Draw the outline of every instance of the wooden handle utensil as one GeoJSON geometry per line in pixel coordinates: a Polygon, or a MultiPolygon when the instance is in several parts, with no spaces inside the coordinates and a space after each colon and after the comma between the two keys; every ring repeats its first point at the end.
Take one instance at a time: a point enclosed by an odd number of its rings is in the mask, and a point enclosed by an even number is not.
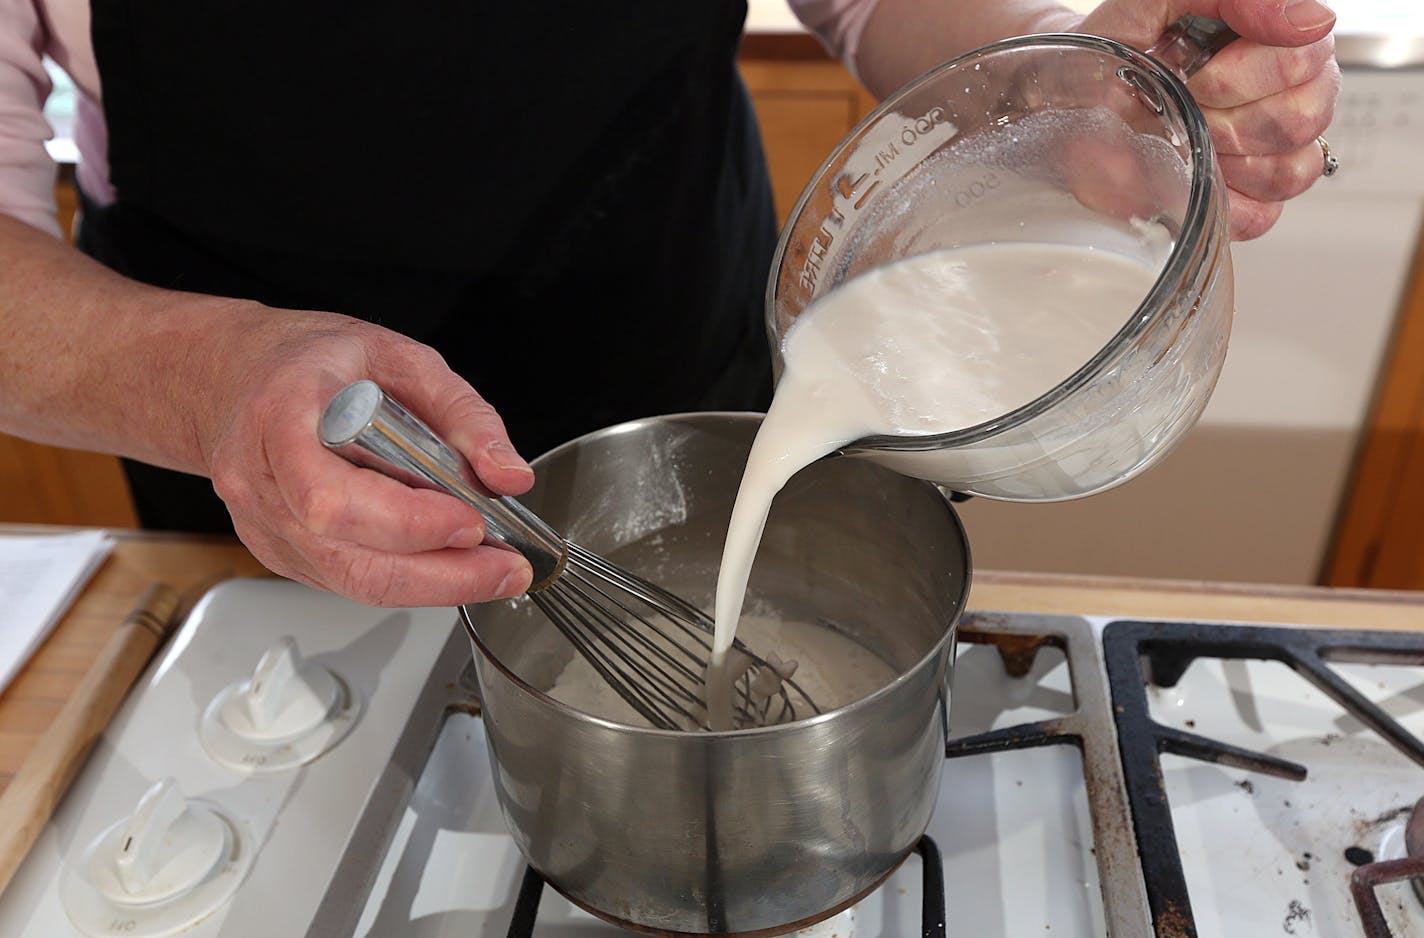
{"type": "Polygon", "coordinates": [[[0,797],[0,893],[5,889],[91,750],[155,651],[178,624],[179,594],[170,586],[157,582],[146,591],[136,607],[126,617],[0,797]]]}

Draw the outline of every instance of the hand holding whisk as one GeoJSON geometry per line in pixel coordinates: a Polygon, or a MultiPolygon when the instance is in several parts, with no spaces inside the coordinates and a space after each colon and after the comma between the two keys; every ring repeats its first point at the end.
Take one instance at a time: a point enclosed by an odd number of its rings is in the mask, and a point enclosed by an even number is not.
{"type": "MultiPolygon", "coordinates": [[[[711,649],[712,621],[703,611],[662,588],[570,542],[512,497],[487,497],[473,485],[475,476],[463,458],[372,381],[357,381],[338,393],[326,407],[318,428],[323,444],[358,465],[374,469],[406,484],[442,490],[475,507],[486,521],[486,537],[524,555],[535,572],[528,596],[612,688],[653,727],[667,730],[709,729],[705,681],[711,649]]],[[[738,728],[779,724],[822,712],[791,678],[797,664],[770,655],[764,660],[738,641],[731,656],[732,722],[738,728]]]]}

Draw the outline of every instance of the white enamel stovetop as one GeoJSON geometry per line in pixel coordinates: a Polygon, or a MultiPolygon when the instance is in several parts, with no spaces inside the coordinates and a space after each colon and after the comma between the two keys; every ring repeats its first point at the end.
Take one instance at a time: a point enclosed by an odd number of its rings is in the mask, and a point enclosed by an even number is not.
{"type": "MultiPolygon", "coordinates": [[[[468,652],[449,610],[372,610],[283,581],[230,581],[211,592],[132,694],[0,903],[0,936],[19,938],[177,933],[194,938],[355,934],[359,936],[503,936],[524,870],[495,803],[480,718],[457,712],[440,721],[468,652]],[[303,721],[300,704],[275,716],[254,703],[245,717],[268,742],[213,741],[213,701],[244,680],[284,637],[292,637],[301,656],[270,654],[261,673],[277,688],[304,659],[335,675],[337,724],[283,743],[303,721]],[[306,765],[281,766],[325,745],[331,747],[306,765]],[[125,862],[113,855],[137,831],[125,862]],[[143,798],[145,825],[128,821],[143,798]],[[137,906],[131,897],[174,895],[137,906]]],[[[1344,849],[1359,846],[1382,858],[1399,853],[1404,812],[1424,791],[1424,773],[1280,664],[1197,661],[1174,689],[1148,691],[1158,721],[1303,763],[1311,769],[1306,782],[1291,782],[1169,756],[1161,760],[1199,934],[1206,936],[1358,934],[1344,849]]],[[[1060,745],[948,761],[930,831],[943,855],[949,937],[1102,936],[1107,929],[1079,749],[1060,745]]],[[[950,722],[956,736],[1072,712],[1074,700],[1062,652],[1045,648],[1027,678],[1009,678],[989,646],[960,644],[950,722]]],[[[920,934],[920,860],[912,856],[879,892],[819,930],[837,938],[920,934]]],[[[1350,680],[1412,731],[1424,732],[1424,668],[1349,666],[1350,680]]],[[[618,934],[546,888],[534,934],[554,938],[618,934]]],[[[1424,936],[1424,911],[1405,885],[1378,890],[1395,936],[1424,936]]]]}

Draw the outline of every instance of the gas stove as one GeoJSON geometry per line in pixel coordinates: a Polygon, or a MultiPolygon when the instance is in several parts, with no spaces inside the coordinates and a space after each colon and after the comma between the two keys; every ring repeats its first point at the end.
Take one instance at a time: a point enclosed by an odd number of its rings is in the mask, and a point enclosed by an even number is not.
{"type": "MultiPolygon", "coordinates": [[[[927,837],[882,886],[856,905],[809,929],[817,938],[953,936],[1424,936],[1424,908],[1408,881],[1424,864],[1406,857],[1407,824],[1424,788],[1424,635],[977,612],[964,616],[954,674],[947,761],[927,837]]],[[[378,610],[277,580],[236,580],[210,591],[138,684],[0,901],[0,935],[32,938],[67,936],[492,936],[577,938],[618,935],[620,929],[575,906],[524,866],[496,802],[465,635],[450,610],[378,610]]]]}

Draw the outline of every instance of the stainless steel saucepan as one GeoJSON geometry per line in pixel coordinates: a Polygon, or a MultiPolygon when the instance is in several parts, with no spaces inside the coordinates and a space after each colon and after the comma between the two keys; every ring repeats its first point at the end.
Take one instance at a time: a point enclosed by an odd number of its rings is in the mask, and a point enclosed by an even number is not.
{"type": "MultiPolygon", "coordinates": [[[[750,582],[750,601],[767,611],[836,629],[879,654],[900,676],[860,702],[798,723],[727,733],[689,733],[633,728],[581,714],[544,694],[574,651],[545,619],[520,600],[466,608],[499,802],[514,838],[533,867],[566,896],[598,915],[641,930],[706,934],[782,931],[833,914],[871,891],[908,855],[929,822],[944,758],[945,717],[955,629],[969,586],[969,553],[955,512],[935,487],[858,459],[821,461],[798,475],[776,500],[750,582]]],[[[538,483],[521,501],[573,540],[708,606],[738,480],[760,418],[750,414],[697,414],[646,419],[587,435],[534,460],[538,483]]]]}

